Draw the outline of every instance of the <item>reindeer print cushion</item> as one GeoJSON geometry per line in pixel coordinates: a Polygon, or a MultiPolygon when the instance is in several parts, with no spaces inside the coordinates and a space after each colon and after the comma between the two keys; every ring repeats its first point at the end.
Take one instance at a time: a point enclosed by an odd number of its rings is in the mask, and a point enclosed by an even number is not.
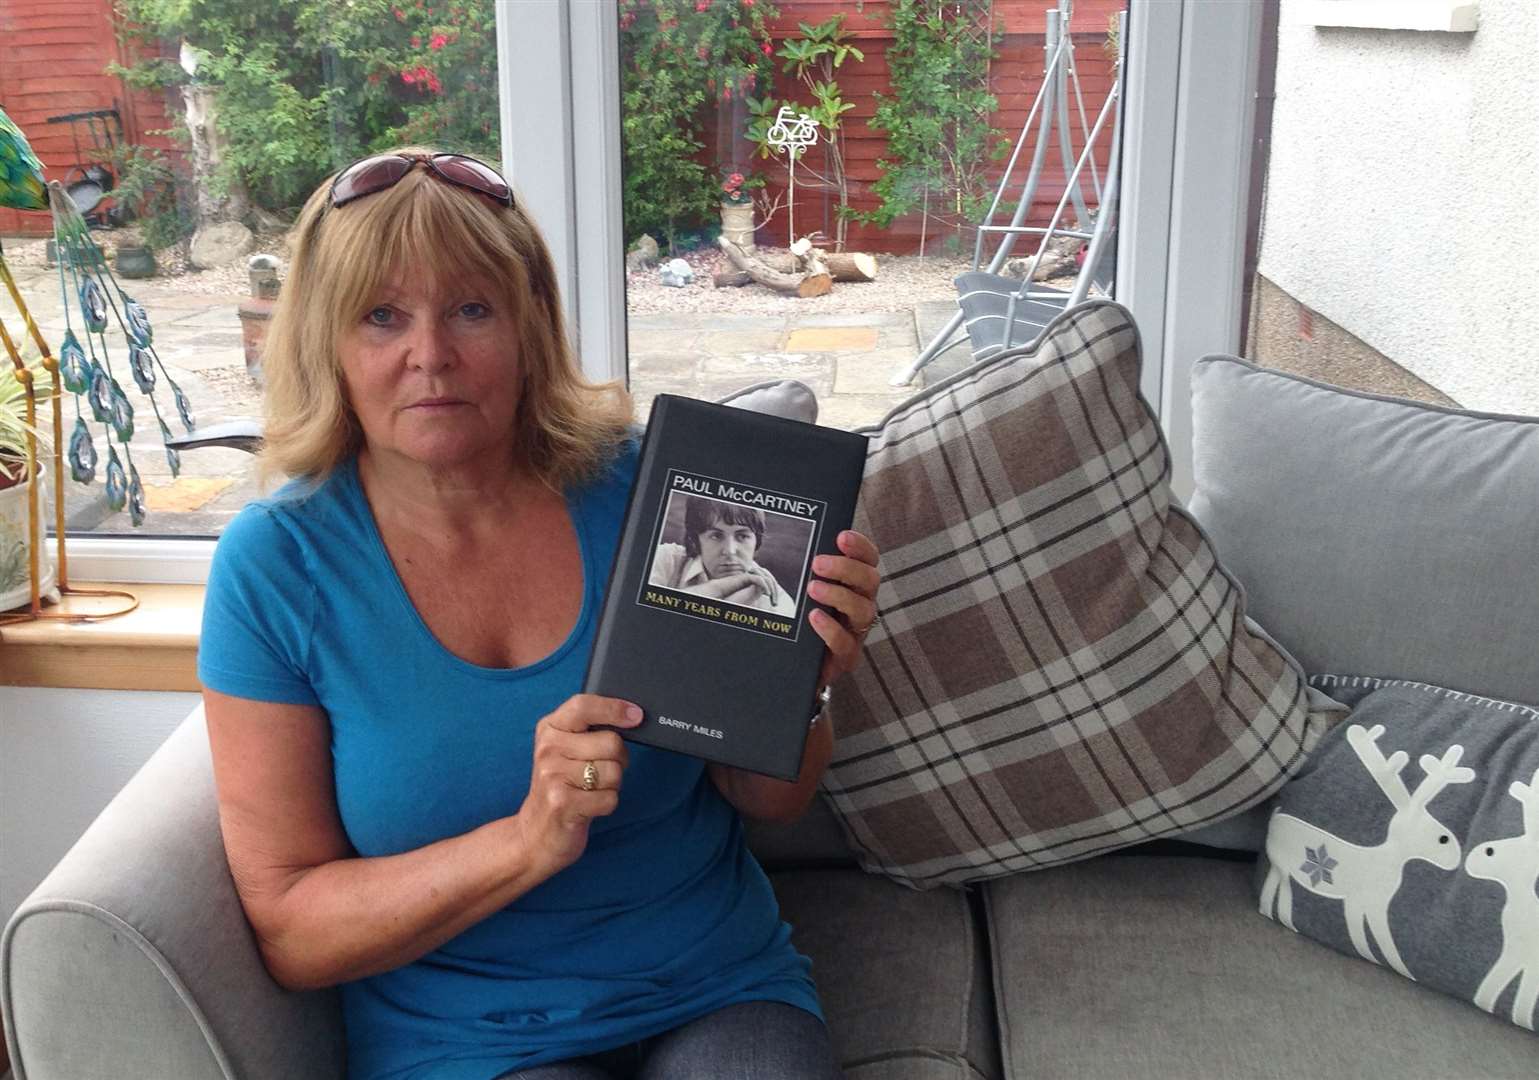
{"type": "Polygon", "coordinates": [[[1283,788],[1269,820],[1266,847],[1258,866],[1261,913],[1336,950],[1384,965],[1423,984],[1474,1002],[1478,1007],[1533,1031],[1539,1023],[1539,733],[1539,709],[1410,682],[1326,675],[1313,677],[1310,684],[1354,709],[1350,719],[1324,735],[1305,768],[1283,788]]]}

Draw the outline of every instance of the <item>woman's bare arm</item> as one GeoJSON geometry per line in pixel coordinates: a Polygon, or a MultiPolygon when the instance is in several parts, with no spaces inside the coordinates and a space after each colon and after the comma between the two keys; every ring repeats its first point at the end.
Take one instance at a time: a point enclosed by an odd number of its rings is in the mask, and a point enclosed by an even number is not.
{"type": "MultiPolygon", "coordinates": [[[[417,959],[516,899],[575,859],[585,845],[588,819],[613,811],[625,762],[599,750],[620,743],[614,732],[586,732],[587,720],[573,719],[551,741],[562,740],[545,769],[536,751],[536,773],[548,772],[552,779],[531,784],[531,798],[516,816],[499,819],[464,834],[393,856],[364,858],[353,852],[340,822],[333,785],[329,722],[321,708],[254,701],[205,690],[204,695],[224,842],[234,881],[271,975],[288,989],[315,989],[389,970],[417,959]],[[561,781],[570,752],[601,760],[610,776],[605,790],[584,792],[561,781]],[[535,800],[541,812],[527,813],[535,800]]],[[[605,714],[601,722],[625,722],[605,714]]]]}
{"type": "Polygon", "coordinates": [[[714,763],[707,768],[717,790],[743,815],[762,820],[786,823],[796,820],[805,812],[816,792],[823,773],[832,755],[833,741],[830,723],[822,722],[809,731],[797,780],[790,782],[714,763]]]}

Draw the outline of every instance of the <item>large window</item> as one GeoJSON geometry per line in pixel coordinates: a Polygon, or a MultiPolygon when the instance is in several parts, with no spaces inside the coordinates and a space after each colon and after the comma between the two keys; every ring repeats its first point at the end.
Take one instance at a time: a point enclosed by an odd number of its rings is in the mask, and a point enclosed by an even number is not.
{"type": "MultiPolygon", "coordinates": [[[[1119,132],[1117,81],[1121,0],[997,5],[986,0],[873,0],[853,8],[797,0],[619,0],[617,18],[629,377],[642,408],[660,391],[710,397],[759,379],[789,377],[808,383],[820,399],[820,422],[845,428],[871,423],[918,388],[972,361],[975,342],[958,322],[957,275],[993,269],[1000,293],[1022,291],[1033,269],[1037,326],[1062,309],[1081,279],[1085,295],[1112,295],[1116,262],[1114,140],[1119,132]],[[1102,234],[1096,268],[1084,265],[1093,237],[1102,234]]],[[[1013,344],[1031,341],[1032,325],[1013,328],[1013,344]]]]}
{"type": "MultiPolygon", "coordinates": [[[[185,239],[200,219],[235,218],[253,229],[254,250],[286,259],[283,235],[299,200],[325,173],[360,153],[405,141],[433,142],[501,161],[545,231],[558,263],[585,367],[595,376],[628,378],[642,408],[665,390],[709,397],[766,377],[801,377],[821,395],[825,423],[858,426],[971,358],[965,334],[916,374],[912,361],[942,336],[956,309],[953,276],[975,265],[1020,275],[1027,263],[992,262],[1004,232],[975,247],[979,221],[1043,228],[1057,215],[1057,228],[1093,234],[1120,141],[1116,227],[1090,275],[1073,235],[1055,237],[1033,289],[1067,288],[1078,280],[1131,306],[1144,329],[1146,394],[1168,420],[1181,462],[1182,356],[1239,346],[1240,271],[1258,23],[1252,5],[1131,1],[1125,42],[1116,28],[1124,0],[1035,0],[1028,4],[871,0],[854,8],[789,0],[430,2],[375,0],[212,0],[192,6],[129,0],[141,31],[96,50],[75,94],[26,124],[54,178],[104,162],[116,186],[97,208],[97,239],[108,252],[135,236],[157,246],[158,277],[122,281],[154,321],[157,347],[201,426],[258,413],[239,310],[252,289],[243,258],[224,268],[187,273],[185,239]],[[1015,216],[1043,117],[1032,113],[1055,55],[1071,57],[1033,196],[1015,216]],[[805,237],[832,281],[825,296],[793,296],[775,283],[817,275],[789,246],[805,237]],[[47,118],[106,106],[119,114],[111,145],[98,145],[81,122],[47,125],[47,118]],[[693,279],[682,287],[662,283],[663,267],[677,257],[693,279]],[[735,279],[723,234],[752,260],[735,279]],[[849,263],[875,268],[875,282],[849,279],[849,263]],[[1018,146],[1013,185],[994,198],[1018,146]],[[1102,110],[1119,75],[1121,108],[1102,110]],[[645,233],[659,250],[629,257],[645,233]],[[1064,180],[1084,157],[1073,193],[1064,180]]],[[[154,422],[138,425],[131,448],[151,510],[142,530],[101,506],[100,486],[70,489],[68,514],[82,537],[71,570],[80,576],[196,577],[208,543],[156,544],[154,537],[211,537],[254,491],[249,457],[223,447],[184,452],[173,478],[154,422]]],[[[59,287],[42,240],[7,239],[7,254],[55,343],[64,330],[59,287]]],[[[8,24],[0,42],[0,102],[14,113],[39,65],[10,62],[45,37],[8,24]]],[[[1041,237],[1018,231],[1011,257],[1032,257],[1041,237]]]]}
{"type": "MultiPolygon", "coordinates": [[[[303,199],[336,167],[371,151],[411,143],[437,145],[496,161],[501,157],[495,5],[491,0],[206,0],[192,5],[153,0],[102,0],[0,15],[0,103],[30,138],[50,177],[67,184],[114,281],[89,273],[87,258],[56,257],[47,214],[12,215],[4,221],[7,260],[55,355],[71,333],[122,389],[136,416],[126,441],[93,415],[88,394],[70,395],[64,406],[65,440],[84,430],[97,458],[95,482],[66,484],[67,527],[73,535],[130,537],[213,536],[258,491],[252,456],[218,445],[167,455],[163,435],[185,433],[172,386],[180,388],[197,427],[206,431],[240,418],[260,418],[260,390],[253,352],[271,302],[255,295],[247,258],[266,253],[283,274],[289,228],[303,199]],[[142,306],[153,328],[155,400],[140,394],[131,375],[130,344],[114,316],[103,335],[87,333],[77,297],[85,278],[95,277],[115,309],[126,295],[142,306]],[[113,458],[142,484],[147,514],[138,529],[108,495],[106,472],[113,458]],[[154,267],[130,249],[149,247],[154,267]]],[[[14,329],[20,322],[7,297],[0,299],[0,315],[14,329]]]]}

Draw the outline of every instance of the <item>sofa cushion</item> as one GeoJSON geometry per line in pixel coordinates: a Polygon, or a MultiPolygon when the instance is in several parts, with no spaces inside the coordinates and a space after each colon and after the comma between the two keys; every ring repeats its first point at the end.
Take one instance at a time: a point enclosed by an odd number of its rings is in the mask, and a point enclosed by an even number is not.
{"type": "Polygon", "coordinates": [[[1343,953],[1381,964],[1533,1030],[1539,1001],[1539,710],[1400,681],[1325,676],[1310,680],[1355,709],[1350,723],[1327,733],[1304,768],[1278,795],[1266,842],[1267,872],[1261,885],[1261,913],[1343,953]]]}
{"type": "Polygon", "coordinates": [[[867,433],[872,441],[854,524],[882,549],[881,622],[866,639],[866,661],[836,688],[831,712],[839,738],[825,784],[865,867],[919,887],[973,880],[1060,863],[1216,821],[1265,799],[1292,772],[1340,708],[1310,696],[1297,665],[1244,622],[1244,595],[1216,562],[1211,545],[1169,494],[1169,457],[1158,424],[1139,394],[1140,356],[1137,331],[1126,308],[1106,302],[1083,305],[1055,319],[1035,345],[980,363],[926,390],[867,433]]]}
{"type": "Polygon", "coordinates": [[[802,382],[789,379],[779,379],[760,382],[744,387],[718,399],[718,403],[757,412],[815,424],[818,414],[818,404],[814,392],[802,382]]]}
{"type": "Polygon", "coordinates": [[[1133,852],[985,885],[1006,1075],[1014,1080],[1171,1080],[1190,1076],[1330,1080],[1391,1077],[1401,1080],[1529,1080],[1539,1073],[1539,1038],[1383,969],[1340,956],[1258,917],[1253,901],[1251,864],[1214,859],[1153,857],[1133,852]]]}
{"type": "Polygon", "coordinates": [[[1192,369],[1195,492],[1190,509],[1212,538],[1225,565],[1247,587],[1251,614],[1312,673],[1349,672],[1417,680],[1539,706],[1539,670],[1534,643],[1539,633],[1539,419],[1462,411],[1335,388],[1226,357],[1206,357],[1192,369]]]}
{"type": "Polygon", "coordinates": [[[810,959],[833,1043],[847,1080],[995,1080],[1002,1075],[993,1016],[993,1001],[984,938],[967,895],[950,889],[918,894],[853,869],[781,872],[771,876],[785,918],[793,928],[793,943],[810,959]]]}

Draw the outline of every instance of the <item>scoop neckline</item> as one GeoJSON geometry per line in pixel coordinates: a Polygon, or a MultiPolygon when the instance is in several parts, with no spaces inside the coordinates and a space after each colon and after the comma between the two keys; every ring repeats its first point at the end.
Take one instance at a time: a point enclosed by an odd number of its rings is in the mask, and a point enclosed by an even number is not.
{"type": "Polygon", "coordinates": [[[577,536],[583,581],[581,607],[574,626],[565,640],[546,656],[527,665],[514,668],[489,667],[476,664],[454,653],[437,638],[412,601],[389,554],[358,473],[357,460],[355,456],[348,461],[346,475],[351,494],[362,517],[375,555],[388,575],[395,598],[404,608],[418,632],[440,656],[462,671],[484,678],[501,679],[520,679],[535,675],[560,662],[574,649],[584,633],[591,616],[593,604],[593,585],[589,569],[591,543],[581,492],[570,487],[563,490],[563,499],[570,522],[577,536]]]}

